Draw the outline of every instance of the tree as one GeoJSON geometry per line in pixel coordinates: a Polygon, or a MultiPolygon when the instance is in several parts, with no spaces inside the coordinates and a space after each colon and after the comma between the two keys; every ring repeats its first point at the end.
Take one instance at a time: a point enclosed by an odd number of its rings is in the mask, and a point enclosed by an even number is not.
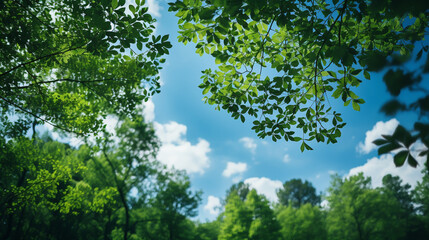
{"type": "Polygon", "coordinates": [[[292,207],[292,205],[285,206],[281,206],[276,216],[281,226],[281,230],[280,231],[284,240],[307,240],[305,239],[323,240],[327,239],[326,225],[326,221],[324,213],[320,210],[318,206],[314,206],[308,203],[306,203],[297,208],[292,207]]]}
{"type": "Polygon", "coordinates": [[[381,189],[385,195],[389,198],[393,198],[397,200],[399,204],[399,208],[394,211],[399,214],[400,219],[403,223],[403,226],[406,230],[406,235],[404,235],[402,239],[424,239],[425,233],[425,229],[423,225],[422,220],[420,216],[416,214],[415,206],[416,202],[413,201],[413,197],[411,193],[411,186],[408,184],[402,184],[402,181],[399,176],[392,176],[391,174],[387,174],[382,178],[383,186],[381,189]]]}
{"type": "Polygon", "coordinates": [[[240,197],[241,201],[245,201],[247,196],[250,191],[250,187],[249,184],[247,184],[241,181],[241,182],[233,184],[227,191],[226,194],[225,205],[228,200],[229,196],[236,194],[240,197]]]}
{"type": "Polygon", "coordinates": [[[270,208],[269,203],[265,196],[257,194],[256,190],[252,189],[248,194],[246,199],[245,204],[249,210],[253,213],[252,220],[251,224],[249,228],[249,240],[257,240],[261,239],[272,240],[276,240],[280,238],[280,226],[276,218],[272,209],[270,208]]]}
{"type": "Polygon", "coordinates": [[[415,204],[416,202],[418,213],[419,213],[419,217],[422,221],[423,224],[419,226],[424,226],[424,230],[422,234],[421,235],[426,237],[429,232],[429,173],[427,167],[424,171],[423,169],[424,174],[423,178],[419,183],[418,181],[417,185],[413,191],[413,197],[415,204]]]}
{"type": "Polygon", "coordinates": [[[190,235],[192,224],[187,221],[187,217],[193,217],[197,214],[196,210],[201,199],[201,192],[192,193],[190,189],[190,182],[187,176],[182,173],[177,175],[167,176],[168,178],[162,177],[159,181],[159,189],[157,194],[153,201],[152,205],[156,208],[156,215],[159,219],[159,229],[152,238],[169,240],[192,239],[190,235]]]}
{"type": "Polygon", "coordinates": [[[408,214],[412,214],[414,210],[414,208],[411,194],[410,193],[411,185],[407,184],[402,184],[402,178],[401,180],[399,176],[393,176],[390,174],[388,174],[384,176],[382,180],[383,186],[382,188],[385,193],[393,195],[393,197],[397,199],[401,207],[407,215],[408,214]]]}
{"type": "Polygon", "coordinates": [[[87,0],[71,1],[44,0],[40,1],[18,0],[7,0],[0,3],[0,33],[0,127],[4,128],[3,132],[9,134],[25,133],[33,121],[50,124],[57,128],[80,135],[99,131],[103,125],[102,119],[111,113],[126,115],[132,113],[137,105],[154,93],[159,92],[159,75],[160,63],[165,61],[162,57],[171,46],[168,40],[168,35],[162,36],[152,35],[155,21],[148,13],[143,1],[138,0],[127,6],[125,0],[112,0],[91,1],[87,0]],[[20,120],[9,119],[12,115],[20,120]]]}
{"type": "Polygon", "coordinates": [[[150,162],[156,155],[159,145],[154,129],[149,124],[145,123],[141,113],[133,114],[133,120],[127,118],[123,119],[119,118],[120,125],[116,130],[116,136],[119,140],[113,139],[106,135],[103,140],[98,144],[103,154],[99,159],[95,159],[99,165],[106,166],[97,171],[102,171],[113,180],[112,184],[115,188],[118,194],[118,200],[121,204],[121,208],[124,212],[124,215],[120,217],[122,222],[122,229],[123,239],[127,240],[130,234],[131,209],[130,207],[129,196],[133,187],[140,192],[139,197],[144,198],[144,194],[145,190],[143,185],[147,179],[156,174],[159,166],[156,162],[150,162]]]}
{"type": "MultiPolygon", "coordinates": [[[[408,58],[416,46],[419,58],[429,47],[424,41],[428,28],[428,17],[429,2],[422,0],[416,0],[411,3],[401,0],[397,1],[383,0],[379,1],[351,0],[317,1],[297,0],[293,1],[275,0],[236,0],[230,1],[214,0],[177,1],[170,4],[170,10],[178,13],[180,33],[179,40],[185,44],[192,41],[196,44],[196,52],[201,55],[208,54],[215,58],[218,69],[214,71],[210,69],[204,70],[200,87],[205,95],[205,102],[230,112],[233,118],[243,121],[249,116],[253,121],[253,129],[261,139],[270,136],[274,142],[280,139],[302,142],[301,151],[313,149],[306,143],[313,140],[320,142],[335,143],[341,135],[341,128],[345,126],[339,113],[330,106],[329,98],[341,99],[345,105],[351,105],[357,112],[365,101],[353,92],[365,79],[370,79],[370,71],[381,70],[391,57],[408,58]],[[421,42],[421,47],[417,47],[417,42],[421,42]]],[[[401,72],[389,71],[384,80],[389,90],[397,95],[401,88],[415,86],[419,79],[401,72]],[[402,76],[408,77],[402,82],[402,76]]],[[[428,124],[416,124],[417,138],[427,140],[428,124]]],[[[419,99],[417,109],[427,111],[427,88],[426,97],[419,99]]],[[[412,103],[409,108],[415,109],[412,103]]]]}
{"type": "Polygon", "coordinates": [[[221,228],[218,240],[237,240],[244,239],[248,238],[249,234],[249,230],[252,220],[252,213],[244,204],[244,203],[236,192],[232,192],[227,200],[225,207],[225,210],[223,214],[223,218],[221,222],[221,228]]]}
{"type": "Polygon", "coordinates": [[[191,192],[189,178],[183,173],[170,171],[154,159],[159,145],[151,124],[145,122],[138,111],[132,119],[124,117],[119,119],[115,133],[105,136],[92,145],[82,145],[77,149],[53,140],[48,137],[30,139],[23,137],[7,141],[0,137],[0,220],[0,231],[2,239],[47,239],[156,239],[194,239],[194,225],[187,217],[195,216],[201,192],[191,192]]]}
{"type": "Polygon", "coordinates": [[[197,222],[196,224],[195,235],[195,240],[217,240],[220,230],[220,222],[217,220],[215,220],[210,222],[202,223],[197,222]]]}
{"type": "MultiPolygon", "coordinates": [[[[114,189],[108,187],[100,188],[91,184],[84,178],[88,169],[86,163],[92,156],[93,152],[88,147],[84,146],[77,150],[65,144],[53,141],[47,137],[40,139],[36,138],[30,139],[22,137],[16,139],[12,139],[6,142],[4,138],[0,138],[1,145],[0,162],[0,186],[1,190],[0,199],[0,218],[1,222],[0,229],[2,239],[20,239],[24,237],[30,239],[48,239],[52,238],[71,239],[78,239],[83,229],[77,225],[87,213],[93,213],[102,212],[105,207],[113,204],[116,193],[114,189]]],[[[88,231],[84,231],[86,236],[94,236],[93,232],[97,233],[96,227],[88,231]]],[[[94,226],[89,222],[87,226],[94,226]]]]}
{"type": "Polygon", "coordinates": [[[400,216],[400,204],[396,199],[384,194],[379,189],[371,189],[371,179],[364,177],[361,172],[357,175],[348,177],[344,180],[337,176],[333,176],[331,187],[329,188],[327,197],[329,210],[327,215],[328,239],[348,239],[365,240],[378,239],[401,239],[405,234],[404,220],[400,216]]]}
{"type": "Polygon", "coordinates": [[[269,206],[269,201],[263,196],[257,194],[256,190],[250,190],[244,201],[240,199],[240,197],[236,191],[232,191],[227,199],[227,202],[225,206],[225,210],[221,224],[221,230],[218,238],[219,240],[228,239],[277,239],[280,237],[279,231],[280,227],[276,219],[273,211],[269,206]]]}
{"type": "Polygon", "coordinates": [[[304,182],[300,179],[292,179],[285,182],[282,189],[277,190],[277,194],[279,201],[279,203],[285,206],[291,206],[295,208],[298,208],[307,203],[309,203],[314,206],[320,204],[320,196],[316,194],[316,190],[310,182],[306,181],[304,182]]]}

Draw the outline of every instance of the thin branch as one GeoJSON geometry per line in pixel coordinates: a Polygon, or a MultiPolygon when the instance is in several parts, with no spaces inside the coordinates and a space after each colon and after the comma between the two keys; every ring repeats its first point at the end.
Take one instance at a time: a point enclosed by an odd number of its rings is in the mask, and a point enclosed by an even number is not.
{"type": "MultiPolygon", "coordinates": [[[[36,84],[37,84],[37,80],[36,76],[33,75],[27,67],[28,66],[24,66],[24,68],[27,72],[33,79],[36,84]]],[[[37,89],[42,98],[42,99],[46,106],[46,103],[45,96],[41,90],[39,85],[37,85],[37,89]]]]}
{"type": "Polygon", "coordinates": [[[54,28],[40,19],[35,15],[27,8],[22,5],[19,1],[15,1],[15,3],[16,3],[22,8],[25,10],[27,10],[29,14],[35,18],[37,20],[44,25],[50,29],[48,30],[53,30],[54,28]]]}
{"type": "Polygon", "coordinates": [[[51,122],[45,119],[44,119],[36,114],[29,111],[16,104],[15,104],[7,99],[0,95],[0,98],[10,105],[15,106],[13,107],[17,108],[22,111],[34,117],[35,118],[40,120],[52,126],[67,132],[73,133],[79,135],[83,135],[83,134],[75,132],[75,131],[62,127],[51,122]]]}
{"type": "Polygon", "coordinates": [[[23,89],[31,87],[35,85],[45,84],[59,82],[65,82],[63,81],[71,82],[82,83],[82,84],[94,82],[114,81],[117,79],[104,79],[92,80],[88,80],[82,81],[84,80],[77,80],[68,78],[64,78],[62,79],[57,79],[45,81],[36,82],[36,84],[31,84],[24,86],[9,87],[12,89],[23,89]]]}
{"type": "Polygon", "coordinates": [[[0,74],[0,78],[19,68],[27,65],[40,60],[58,55],[81,48],[87,44],[85,44],[83,45],[78,47],[70,48],[66,50],[61,51],[36,58],[30,61],[23,63],[20,64],[3,73],[0,74]]]}
{"type": "MultiPolygon", "coordinates": [[[[321,50],[322,50],[328,38],[326,38],[328,37],[324,38],[320,48],[319,49],[316,55],[315,68],[314,75],[315,73],[314,79],[314,83],[313,83],[315,90],[315,101],[317,106],[317,99],[318,101],[317,92],[317,75],[318,62],[321,50]]],[[[344,13],[347,6],[347,0],[345,0],[342,8],[341,11],[330,27],[328,31],[324,33],[324,35],[331,32],[337,21],[341,18],[340,27],[340,31],[341,29],[342,17],[344,13]]],[[[317,111],[317,107],[316,110],[316,118],[318,121],[317,111]]]]}

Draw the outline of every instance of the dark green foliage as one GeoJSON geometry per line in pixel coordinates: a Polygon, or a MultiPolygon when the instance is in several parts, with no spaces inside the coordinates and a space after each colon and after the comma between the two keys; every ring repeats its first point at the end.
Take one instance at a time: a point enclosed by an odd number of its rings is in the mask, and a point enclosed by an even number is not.
{"type": "Polygon", "coordinates": [[[234,195],[232,194],[238,195],[241,200],[241,201],[245,201],[250,189],[249,185],[243,182],[239,182],[239,183],[234,184],[227,190],[226,194],[225,205],[227,201],[228,203],[229,196],[234,195]]]}
{"type": "Polygon", "coordinates": [[[195,234],[195,240],[217,240],[220,232],[220,222],[216,220],[215,221],[203,223],[196,223],[195,234]]]}
{"type": "MultiPolygon", "coordinates": [[[[382,135],[382,138],[374,141],[373,143],[381,147],[377,150],[379,155],[389,153],[392,151],[400,149],[401,151],[395,154],[394,158],[394,162],[397,167],[401,166],[406,162],[413,167],[417,167],[418,163],[412,153],[412,145],[416,143],[418,140],[422,140],[424,145],[426,149],[418,149],[417,154],[421,157],[427,156],[428,159],[429,157],[428,151],[429,147],[429,139],[426,140],[427,136],[426,135],[427,133],[423,131],[417,134],[413,135],[407,130],[399,124],[392,135],[382,135]]],[[[429,164],[427,159],[425,165],[429,164]]],[[[426,125],[422,124],[422,129],[426,125]]],[[[417,122],[416,125],[420,125],[417,122]]]]}
{"type": "Polygon", "coordinates": [[[384,194],[378,189],[371,189],[371,179],[364,177],[361,172],[360,174],[343,179],[338,176],[333,177],[331,186],[328,191],[329,210],[327,214],[327,221],[328,239],[354,239],[358,240],[371,239],[404,239],[406,232],[405,219],[401,217],[400,202],[389,194],[384,194]]]}
{"type": "Polygon", "coordinates": [[[315,206],[320,204],[321,199],[319,195],[317,195],[316,190],[310,182],[306,181],[304,182],[300,179],[292,179],[287,181],[283,184],[283,188],[277,191],[277,195],[279,199],[279,203],[285,206],[291,206],[295,208],[298,208],[307,203],[311,204],[311,205],[315,206]]]}
{"type": "Polygon", "coordinates": [[[71,1],[43,0],[39,1],[17,0],[5,0],[0,3],[0,84],[0,112],[2,120],[0,125],[9,135],[30,125],[24,123],[12,124],[6,117],[14,114],[22,120],[35,119],[40,123],[47,123],[65,131],[83,134],[100,131],[103,125],[102,120],[108,114],[131,114],[137,105],[159,91],[159,77],[160,63],[164,61],[161,57],[167,53],[171,45],[168,41],[168,36],[152,36],[155,20],[147,13],[148,9],[143,7],[144,1],[139,1],[128,6],[131,14],[126,13],[124,0],[116,1],[91,1],[87,0],[71,1]],[[135,52],[137,46],[139,53],[135,52]]]}
{"type": "Polygon", "coordinates": [[[304,240],[308,239],[321,240],[326,240],[327,238],[326,221],[324,212],[317,206],[313,206],[308,203],[302,205],[297,208],[292,207],[292,205],[286,206],[288,207],[282,206],[276,211],[278,211],[276,216],[281,226],[281,233],[284,240],[304,240]]]}
{"type": "Polygon", "coordinates": [[[7,141],[2,136],[0,143],[1,150],[0,155],[0,212],[0,231],[2,239],[41,239],[192,239],[193,224],[187,217],[194,217],[200,200],[200,192],[192,193],[189,180],[183,173],[169,172],[161,164],[154,160],[159,145],[151,125],[145,123],[142,117],[135,116],[133,120],[126,118],[120,118],[115,139],[106,135],[96,146],[83,145],[76,149],[48,138],[40,139],[29,139],[25,137],[7,141]]]}

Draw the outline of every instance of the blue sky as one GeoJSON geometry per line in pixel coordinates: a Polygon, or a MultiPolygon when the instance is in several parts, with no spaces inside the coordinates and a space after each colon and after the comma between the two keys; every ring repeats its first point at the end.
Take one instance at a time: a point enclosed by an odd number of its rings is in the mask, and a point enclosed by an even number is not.
{"type": "MultiPolygon", "coordinates": [[[[418,116],[409,113],[397,116],[393,119],[385,116],[379,112],[380,108],[390,97],[382,80],[382,73],[371,75],[372,80],[365,81],[354,92],[366,101],[359,112],[354,111],[351,106],[345,107],[341,101],[330,100],[332,105],[342,116],[347,125],[342,129],[342,136],[337,144],[323,144],[310,143],[314,150],[301,153],[298,143],[280,141],[275,143],[268,139],[259,139],[251,129],[251,121],[243,123],[230,117],[226,111],[216,111],[213,106],[203,103],[202,90],[198,88],[202,69],[216,68],[213,58],[206,56],[201,57],[195,53],[193,44],[184,45],[177,42],[177,17],[167,11],[168,7],[165,0],[147,0],[150,12],[158,21],[156,25],[156,34],[169,34],[173,46],[160,74],[163,83],[160,93],[144,104],[146,120],[152,122],[162,144],[157,159],[169,166],[186,171],[190,177],[193,190],[203,190],[198,219],[202,221],[215,219],[219,211],[214,207],[218,206],[226,191],[233,183],[244,181],[272,201],[276,201],[275,191],[282,183],[293,178],[298,178],[311,181],[319,192],[324,192],[329,185],[330,175],[336,173],[343,177],[363,171],[366,176],[372,177],[374,186],[380,186],[382,177],[388,173],[401,176],[404,181],[414,185],[421,177],[421,168],[414,169],[410,167],[395,168],[392,155],[377,156],[376,147],[370,143],[382,134],[391,134],[399,123],[409,128],[418,116]]],[[[108,118],[106,124],[113,130],[114,119],[108,118]]],[[[71,138],[71,144],[78,144],[82,141],[71,138]]],[[[53,137],[60,138],[54,132],[53,137]]]]}
{"type": "Polygon", "coordinates": [[[325,191],[329,184],[331,174],[336,173],[345,176],[362,171],[368,176],[372,176],[374,186],[381,185],[381,177],[388,173],[398,174],[406,181],[413,185],[421,176],[420,169],[414,169],[407,166],[399,169],[394,166],[391,155],[378,157],[375,146],[369,143],[381,134],[391,133],[399,122],[409,128],[410,119],[417,118],[411,114],[404,114],[392,119],[380,113],[379,109],[390,97],[382,80],[382,74],[372,74],[372,80],[363,82],[355,93],[367,101],[358,113],[350,107],[344,107],[342,103],[331,100],[331,104],[339,111],[347,124],[338,143],[329,145],[312,143],[313,151],[300,152],[299,144],[282,141],[275,143],[268,139],[258,139],[249,122],[243,123],[230,117],[225,111],[216,111],[213,106],[202,103],[203,93],[198,87],[202,70],[215,67],[214,61],[208,56],[200,57],[195,51],[193,44],[184,45],[177,42],[177,17],[167,11],[168,7],[165,1],[148,0],[150,11],[157,19],[157,34],[169,34],[173,46],[161,73],[162,86],[161,93],[155,96],[146,104],[148,118],[154,120],[154,125],[163,143],[158,159],[170,166],[187,170],[194,189],[200,189],[204,192],[199,211],[199,219],[203,220],[216,218],[216,212],[213,208],[224,195],[227,188],[237,181],[246,181],[270,199],[275,201],[275,188],[289,179],[299,178],[311,181],[318,191],[325,191]]]}

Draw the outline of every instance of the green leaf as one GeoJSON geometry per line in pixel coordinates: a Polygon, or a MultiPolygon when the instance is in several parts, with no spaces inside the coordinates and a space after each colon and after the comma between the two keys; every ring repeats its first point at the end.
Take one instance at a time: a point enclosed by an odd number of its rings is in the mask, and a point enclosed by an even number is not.
{"type": "Polygon", "coordinates": [[[209,20],[213,18],[216,8],[204,8],[202,9],[201,10],[199,14],[200,18],[200,19],[205,20],[209,20]]]}
{"type": "Polygon", "coordinates": [[[353,99],[358,99],[358,97],[354,92],[350,91],[348,92],[350,97],[353,99]]]}
{"type": "Polygon", "coordinates": [[[313,150],[309,145],[304,142],[304,145],[307,150],[313,150]]]}
{"type": "Polygon", "coordinates": [[[208,93],[211,88],[211,86],[209,86],[205,88],[202,93],[204,95],[208,93]]]}
{"type": "Polygon", "coordinates": [[[395,142],[390,142],[390,143],[386,145],[379,148],[378,151],[378,155],[380,155],[388,153],[394,150],[402,147],[402,146],[395,142]]]}
{"type": "Polygon", "coordinates": [[[243,123],[245,122],[245,118],[244,115],[240,115],[240,118],[243,123]]]}
{"type": "Polygon", "coordinates": [[[416,168],[418,165],[418,163],[414,157],[410,154],[408,156],[408,164],[413,167],[416,168]]]}
{"type": "Polygon", "coordinates": [[[280,33],[275,33],[272,37],[272,41],[275,43],[279,44],[279,43],[283,42],[284,38],[284,36],[280,33]]]}
{"type": "Polygon", "coordinates": [[[353,101],[352,104],[353,109],[356,111],[360,111],[360,105],[355,101],[353,101]]]}
{"type": "Polygon", "coordinates": [[[383,145],[389,142],[390,141],[388,141],[384,139],[377,139],[372,142],[372,143],[378,146],[383,145]]]}
{"type": "Polygon", "coordinates": [[[297,67],[299,64],[299,63],[296,59],[294,62],[293,60],[291,64],[293,67],[297,67]]]}
{"type": "Polygon", "coordinates": [[[192,23],[188,22],[184,24],[183,27],[185,29],[190,29],[194,28],[194,25],[192,23]]]}
{"type": "Polygon", "coordinates": [[[394,162],[397,168],[398,167],[399,167],[403,165],[406,159],[409,154],[409,151],[407,150],[403,150],[405,151],[402,151],[398,153],[394,156],[394,162]]]}
{"type": "Polygon", "coordinates": [[[429,150],[424,151],[420,152],[418,156],[421,157],[425,156],[425,155],[429,154],[429,150]]]}
{"type": "Polygon", "coordinates": [[[358,75],[362,70],[361,69],[357,69],[350,72],[352,73],[350,74],[354,75],[358,75]]]}
{"type": "Polygon", "coordinates": [[[133,5],[129,5],[129,9],[134,15],[136,11],[136,9],[134,5],[133,5]]]}
{"type": "Polygon", "coordinates": [[[118,0],[112,0],[112,8],[115,9],[117,8],[118,4],[118,0]]]}
{"type": "Polygon", "coordinates": [[[364,70],[364,77],[368,80],[370,80],[370,75],[368,71],[364,70]]]}
{"type": "Polygon", "coordinates": [[[342,88],[338,88],[333,92],[332,97],[337,98],[342,94],[343,90],[342,88]]]}
{"type": "Polygon", "coordinates": [[[169,34],[162,36],[161,42],[164,42],[168,40],[169,36],[169,34]]]}

